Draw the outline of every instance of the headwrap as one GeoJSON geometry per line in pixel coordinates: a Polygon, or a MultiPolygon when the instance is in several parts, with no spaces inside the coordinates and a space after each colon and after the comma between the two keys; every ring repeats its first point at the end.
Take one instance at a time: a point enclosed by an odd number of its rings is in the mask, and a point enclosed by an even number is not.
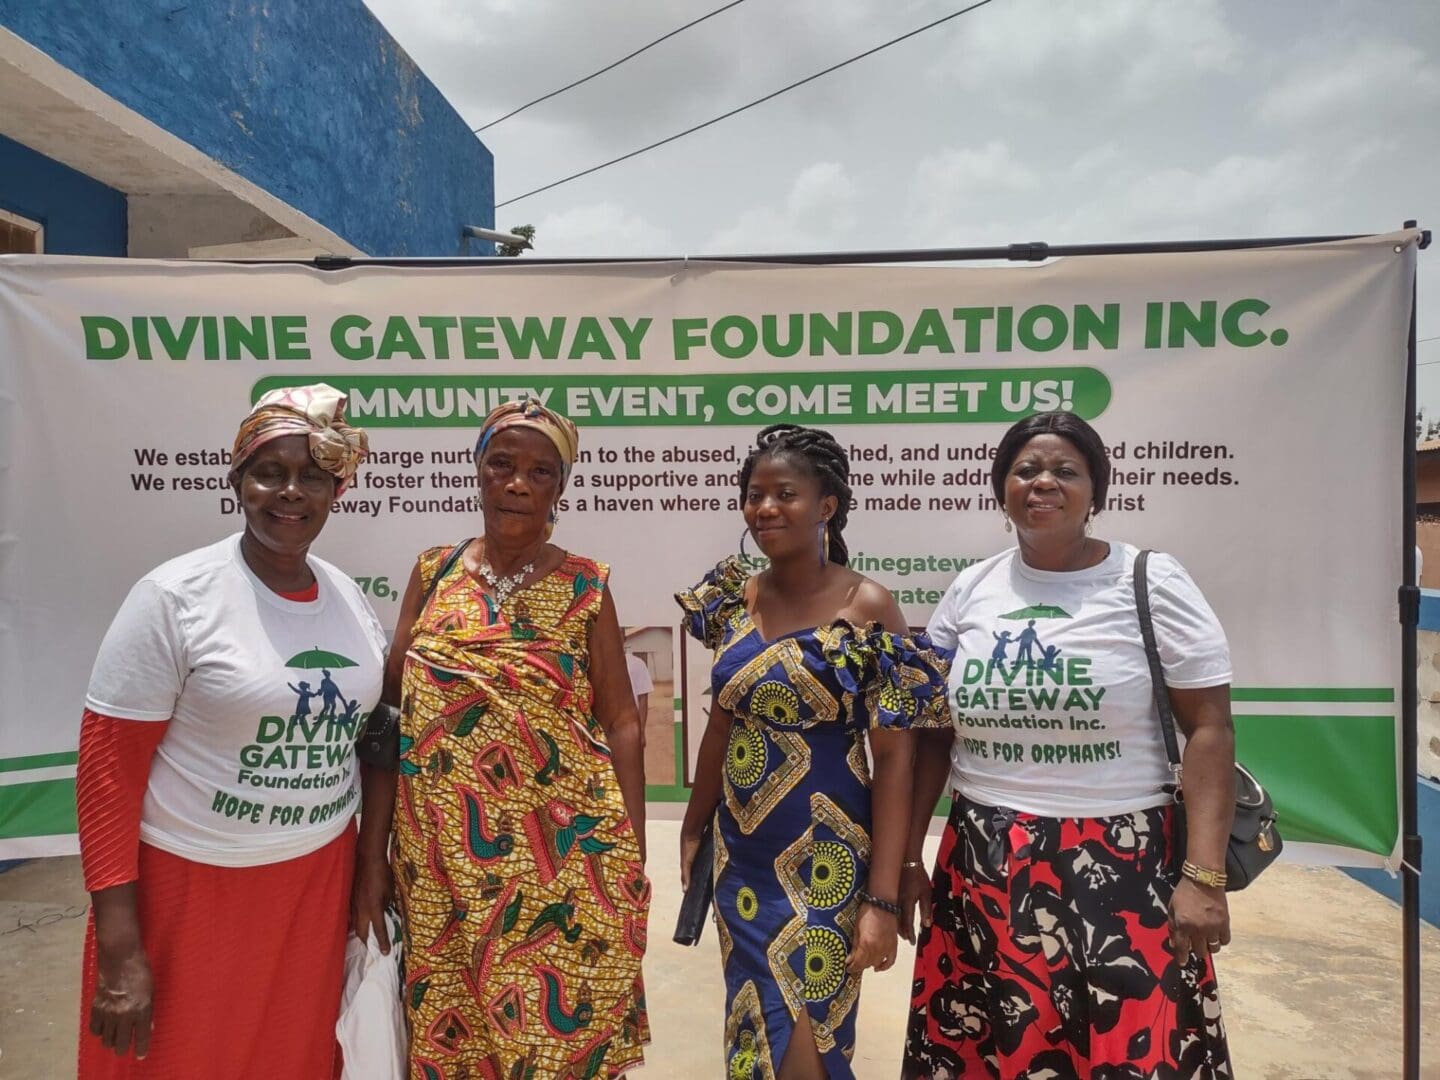
{"type": "Polygon", "coordinates": [[[310,455],[317,465],[337,478],[337,498],[349,486],[368,450],[368,435],[362,430],[348,425],[345,416],[346,395],[323,382],[312,385],[271,390],[261,397],[240,427],[235,440],[232,458],[232,470],[238,469],[264,444],[281,436],[308,435],[310,455]]]}
{"type": "Polygon", "coordinates": [[[501,404],[489,414],[482,425],[475,449],[477,459],[482,456],[495,435],[506,428],[520,426],[530,428],[543,434],[553,443],[559,454],[562,464],[562,489],[579,454],[579,434],[576,425],[567,418],[550,409],[534,398],[527,398],[501,404]]]}

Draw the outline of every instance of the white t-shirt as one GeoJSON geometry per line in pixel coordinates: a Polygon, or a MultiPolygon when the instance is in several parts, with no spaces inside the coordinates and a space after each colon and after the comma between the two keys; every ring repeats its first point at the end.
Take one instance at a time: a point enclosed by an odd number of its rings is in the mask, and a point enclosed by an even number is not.
{"type": "MultiPolygon", "coordinates": [[[[949,700],[957,734],[952,751],[951,785],[974,802],[1052,817],[1104,817],[1160,805],[1168,799],[1162,788],[1170,775],[1133,595],[1134,545],[1114,543],[1100,565],[1074,572],[1046,572],[1026,566],[1015,548],[962,570],[937,608],[927,630],[936,644],[956,650],[949,683],[949,700]]],[[[1166,683],[1177,690],[1224,685],[1232,679],[1229,652],[1223,629],[1194,582],[1174,558],[1157,552],[1148,563],[1152,617],[1166,683]]]]}
{"type": "Polygon", "coordinates": [[[633,654],[626,652],[627,667],[634,697],[638,708],[640,695],[649,694],[653,689],[653,682],[648,667],[643,660],[633,654]]]}
{"type": "Polygon", "coordinates": [[[265,586],[244,563],[239,534],[174,559],[151,571],[132,588],[101,643],[85,703],[94,712],[121,719],[171,722],[152,763],[139,832],[144,842],[193,861],[220,866],[252,866],[283,861],[315,851],[343,832],[355,810],[357,799],[354,744],[380,694],[387,638],[355,582],[313,555],[307,560],[318,582],[318,598],[308,602],[288,601],[265,586]]]}

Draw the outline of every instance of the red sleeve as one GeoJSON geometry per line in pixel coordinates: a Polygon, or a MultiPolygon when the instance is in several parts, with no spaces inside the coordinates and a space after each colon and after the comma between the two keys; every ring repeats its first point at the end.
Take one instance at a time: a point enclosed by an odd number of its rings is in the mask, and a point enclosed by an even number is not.
{"type": "Polygon", "coordinates": [[[151,760],[168,727],[168,722],[132,721],[101,715],[87,709],[82,718],[76,779],[77,812],[82,863],[86,889],[92,892],[138,880],[139,830],[143,800],[147,787],[151,760]]]}

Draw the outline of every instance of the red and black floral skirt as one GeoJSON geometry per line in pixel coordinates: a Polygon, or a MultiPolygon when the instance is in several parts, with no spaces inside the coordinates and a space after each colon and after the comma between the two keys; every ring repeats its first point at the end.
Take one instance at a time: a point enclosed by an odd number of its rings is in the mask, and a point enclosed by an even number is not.
{"type": "Polygon", "coordinates": [[[1192,955],[1184,966],[1176,963],[1169,944],[1168,905],[1176,878],[1169,858],[1171,811],[1166,806],[1107,818],[1054,819],[977,805],[956,796],[933,877],[933,923],[918,940],[903,1080],[954,1080],[965,1077],[1019,1080],[1218,1080],[1232,1076],[1212,962],[1192,955]]]}

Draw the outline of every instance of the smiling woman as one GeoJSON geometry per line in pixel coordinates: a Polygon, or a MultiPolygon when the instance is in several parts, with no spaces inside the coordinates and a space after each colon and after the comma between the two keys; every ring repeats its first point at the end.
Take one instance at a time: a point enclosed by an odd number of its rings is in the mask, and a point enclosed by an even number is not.
{"type": "Polygon", "coordinates": [[[851,502],[849,460],[835,438],[823,430],[781,424],[762,429],[738,476],[746,529],[770,565],[752,578],[733,557],[678,596],[688,632],[716,651],[710,680],[713,697],[681,836],[681,874],[686,886],[706,830],[714,836],[713,895],[727,992],[724,1072],[729,1077],[851,1078],[862,971],[888,969],[897,955],[896,901],[908,818],[912,727],[944,724],[944,656],[933,652],[923,635],[912,637],[890,592],[851,569],[843,533],[851,502]]]}
{"type": "Polygon", "coordinates": [[[1184,734],[1184,817],[1175,813],[1175,794],[1135,600],[1136,548],[1092,537],[1092,520],[1109,505],[1110,462],[1098,432],[1073,413],[1039,413],[1012,426],[996,448],[990,482],[1018,546],[961,571],[928,625],[935,642],[956,649],[948,690],[953,730],[924,733],[912,776],[915,800],[900,898],[906,937],[916,908],[921,918],[903,1076],[908,1080],[938,1080],[959,1075],[1180,1076],[1218,1080],[1231,1075],[1211,955],[1230,942],[1223,867],[1234,806],[1229,654],[1224,632],[1195,584],[1175,558],[1157,554],[1150,563],[1151,606],[1167,691],[1184,734]],[[933,806],[948,782],[953,806],[932,878],[925,877],[921,853],[933,806]]]}
{"type": "Polygon", "coordinates": [[[296,1080],[332,1075],[354,840],[355,737],[379,697],[386,638],[350,576],[307,552],[366,452],[366,436],[345,424],[344,397],[324,384],[267,394],[240,426],[228,479],[246,519],[244,532],[164,563],[132,588],[103,641],[88,688],[76,781],[81,852],[94,910],[85,948],[80,1080],[141,1076],[267,1077],[296,1080]],[[274,912],[302,912],[304,917],[275,919],[274,912]]]}
{"type": "Polygon", "coordinates": [[[411,1033],[410,1070],[413,1075],[467,1075],[619,1076],[640,1064],[649,1035],[641,976],[650,893],[644,870],[644,773],[640,727],[607,567],[549,543],[579,446],[576,426],[534,399],[499,406],[485,421],[474,451],[485,533],[475,539],[422,552],[402,603],[385,682],[384,709],[396,707],[395,768],[364,766],[364,802],[353,913],[357,935],[375,931],[386,947],[383,910],[394,893],[403,909],[407,956],[424,958],[412,970],[404,1000],[411,1033]]]}

